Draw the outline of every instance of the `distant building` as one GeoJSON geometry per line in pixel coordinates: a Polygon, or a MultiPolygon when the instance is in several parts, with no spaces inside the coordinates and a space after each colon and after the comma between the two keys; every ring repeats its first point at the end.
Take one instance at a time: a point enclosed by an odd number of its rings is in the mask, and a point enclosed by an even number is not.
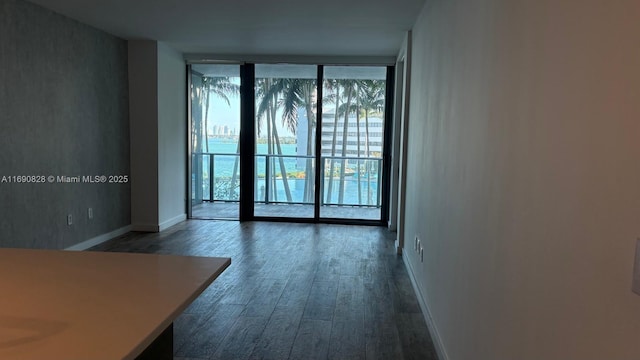
{"type": "MultiPolygon", "coordinates": [[[[346,153],[342,155],[344,126],[344,116],[340,116],[337,123],[336,136],[335,156],[340,156],[366,158],[378,158],[382,156],[383,142],[383,128],[384,122],[381,117],[368,117],[368,137],[365,118],[361,116],[359,130],[356,116],[351,116],[348,118],[347,131],[347,140],[346,153]],[[359,139],[359,153],[358,150],[358,137],[359,139]]],[[[322,118],[321,147],[321,155],[326,158],[331,156],[334,131],[335,114],[332,109],[327,109],[323,114],[322,118]]],[[[305,109],[298,109],[297,148],[297,156],[307,156],[307,123],[308,123],[305,109]]],[[[298,159],[297,164],[299,168],[305,166],[305,159],[298,159]]]]}

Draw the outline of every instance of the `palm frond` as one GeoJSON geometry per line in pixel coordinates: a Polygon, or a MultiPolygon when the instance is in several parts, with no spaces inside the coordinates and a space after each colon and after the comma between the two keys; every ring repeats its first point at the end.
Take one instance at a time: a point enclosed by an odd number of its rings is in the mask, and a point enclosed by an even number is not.
{"type": "Polygon", "coordinates": [[[230,96],[235,97],[239,95],[240,90],[240,86],[231,82],[228,77],[210,77],[206,76],[202,78],[202,85],[203,91],[207,93],[207,94],[212,93],[227,103],[228,106],[230,106],[230,96]]]}

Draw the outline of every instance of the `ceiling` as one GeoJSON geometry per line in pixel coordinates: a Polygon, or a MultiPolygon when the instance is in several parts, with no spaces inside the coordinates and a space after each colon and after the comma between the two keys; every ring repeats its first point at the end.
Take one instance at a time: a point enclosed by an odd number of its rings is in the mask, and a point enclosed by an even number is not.
{"type": "Polygon", "coordinates": [[[221,54],[282,55],[315,56],[393,56],[397,54],[406,31],[411,29],[423,5],[425,0],[321,0],[315,1],[293,0],[62,0],[29,0],[32,2],[125,39],[148,39],[161,41],[186,54],[221,54]]]}

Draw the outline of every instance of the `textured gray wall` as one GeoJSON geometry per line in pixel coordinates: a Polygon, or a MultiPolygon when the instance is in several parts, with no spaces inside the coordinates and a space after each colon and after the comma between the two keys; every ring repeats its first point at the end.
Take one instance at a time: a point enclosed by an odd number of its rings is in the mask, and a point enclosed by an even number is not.
{"type": "MultiPolygon", "coordinates": [[[[36,5],[18,0],[0,0],[0,181],[3,176],[36,175],[71,176],[94,175],[129,175],[129,138],[127,68],[127,47],[125,41],[49,11],[36,5]]],[[[49,183],[39,184],[23,184],[0,182],[0,247],[64,248],[130,224],[130,184],[49,183]],[[73,225],[67,226],[67,214],[73,215],[73,225]],[[89,207],[93,208],[94,218],[89,220],[87,213],[89,207]]]]}

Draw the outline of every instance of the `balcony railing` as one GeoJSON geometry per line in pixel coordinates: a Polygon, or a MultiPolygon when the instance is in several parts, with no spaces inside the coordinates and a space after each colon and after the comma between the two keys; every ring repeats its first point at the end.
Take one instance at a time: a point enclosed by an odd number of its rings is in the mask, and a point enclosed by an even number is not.
{"type": "MultiPolygon", "coordinates": [[[[320,186],[321,192],[321,205],[354,206],[380,208],[381,202],[380,173],[382,169],[382,158],[324,156],[320,157],[324,168],[320,186]]],[[[314,204],[315,156],[257,154],[254,184],[255,202],[261,203],[314,204]]],[[[194,153],[192,159],[192,189],[192,201],[197,203],[202,201],[239,202],[239,154],[205,153],[194,153]]]]}
{"type": "Polygon", "coordinates": [[[324,166],[324,174],[321,185],[322,193],[322,205],[341,205],[360,206],[381,207],[381,186],[379,186],[380,174],[382,170],[382,158],[376,158],[348,157],[334,156],[322,156],[321,159],[324,166]]]}

